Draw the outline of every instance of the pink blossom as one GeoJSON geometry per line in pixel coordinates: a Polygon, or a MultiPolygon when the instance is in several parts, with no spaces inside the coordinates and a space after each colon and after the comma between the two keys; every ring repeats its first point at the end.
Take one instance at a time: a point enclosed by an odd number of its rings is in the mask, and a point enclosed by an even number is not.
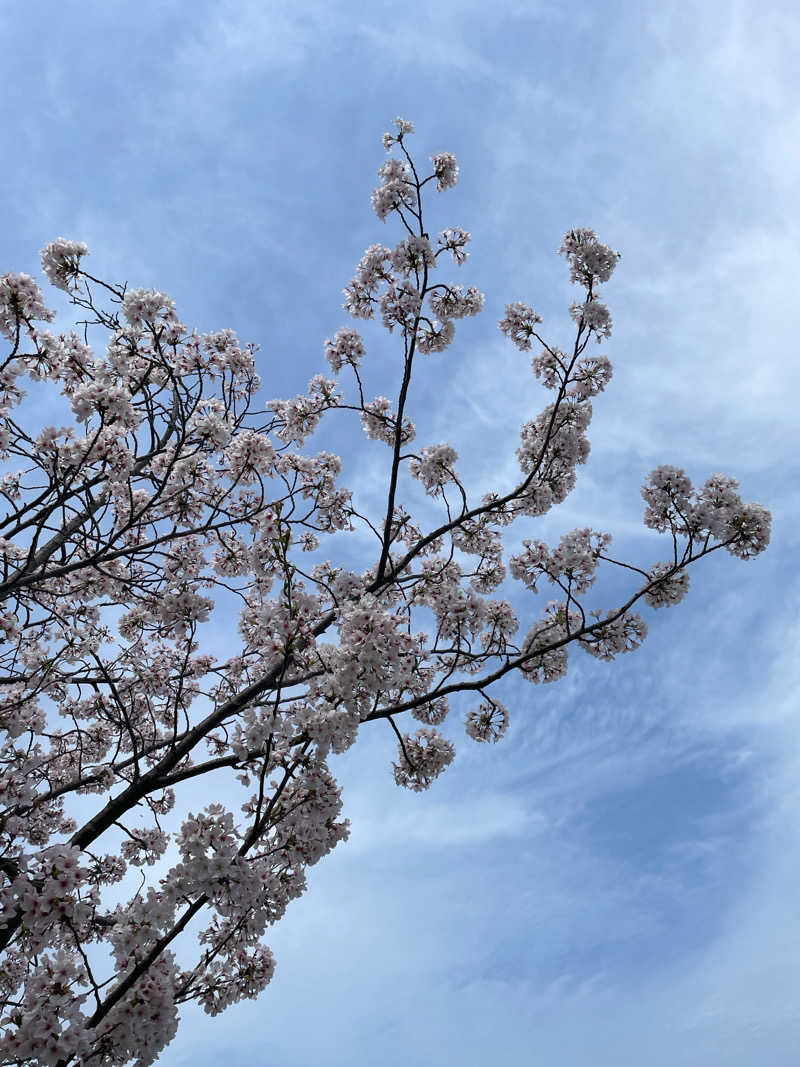
{"type": "Polygon", "coordinates": [[[53,286],[68,292],[72,291],[77,288],[80,271],[80,261],[81,257],[89,254],[87,245],[82,242],[73,241],[60,237],[49,243],[41,251],[42,268],[53,286]]]}
{"type": "Polygon", "coordinates": [[[465,247],[471,236],[469,232],[460,227],[452,227],[441,232],[438,236],[437,241],[441,251],[449,251],[455,262],[460,265],[467,260],[469,254],[465,247]]]}
{"type": "Polygon", "coordinates": [[[409,165],[395,159],[390,159],[380,167],[378,172],[383,184],[374,190],[372,196],[373,208],[380,219],[385,222],[391,211],[400,211],[404,208],[414,210],[417,206],[418,200],[409,165]]]}
{"type": "Polygon", "coordinates": [[[445,719],[449,713],[450,709],[449,703],[447,697],[442,697],[438,699],[412,708],[412,714],[415,719],[427,725],[432,726],[440,725],[445,719]]]}
{"type": "Polygon", "coordinates": [[[17,329],[23,324],[28,324],[34,320],[50,321],[55,317],[55,313],[46,308],[40,288],[30,276],[24,273],[18,274],[9,272],[0,276],[0,334],[14,342],[17,329]]]}
{"type": "Polygon", "coordinates": [[[409,281],[404,281],[397,285],[391,285],[386,291],[380,301],[383,325],[391,332],[395,325],[400,325],[404,332],[410,331],[421,308],[421,296],[416,286],[409,281]]]}
{"type": "Polygon", "coordinates": [[[455,746],[434,729],[421,728],[413,735],[405,734],[398,748],[399,763],[394,763],[394,777],[397,784],[419,792],[429,788],[432,783],[452,761],[455,755],[455,746]]]}
{"type": "Polygon", "coordinates": [[[499,321],[499,329],[521,350],[529,350],[531,346],[531,338],[534,334],[536,325],[542,321],[541,316],[534,312],[532,308],[521,302],[516,302],[506,305],[504,318],[499,321]]]}
{"type": "Polygon", "coordinates": [[[642,495],[648,505],[644,517],[644,524],[661,532],[671,527],[682,532],[689,530],[688,519],[691,514],[690,497],[692,493],[692,484],[685,471],[668,465],[662,465],[654,470],[649,477],[649,481],[642,489],[642,495]]]}
{"type": "MultiPolygon", "coordinates": [[[[647,624],[635,613],[626,610],[622,615],[616,618],[612,617],[601,625],[588,636],[580,638],[579,642],[584,649],[597,658],[605,660],[613,659],[616,655],[632,651],[640,646],[647,634],[647,624]]],[[[597,613],[598,621],[602,617],[597,613]]]]}
{"type": "MultiPolygon", "coordinates": [[[[361,417],[362,424],[367,437],[374,440],[381,440],[393,447],[395,442],[397,421],[396,415],[391,409],[391,401],[386,397],[379,396],[365,404],[361,417]]],[[[415,437],[415,430],[410,420],[406,417],[403,421],[401,436],[401,443],[409,443],[415,437]]]]}
{"type": "Polygon", "coordinates": [[[598,241],[594,231],[587,228],[575,228],[566,234],[558,252],[565,256],[570,266],[570,281],[590,287],[596,281],[603,283],[608,281],[621,255],[598,241]]]}
{"type": "Polygon", "coordinates": [[[417,335],[417,346],[419,351],[425,354],[444,351],[452,342],[456,330],[452,322],[449,318],[440,323],[435,321],[428,326],[421,326],[417,335]]]}
{"type": "Polygon", "coordinates": [[[325,343],[325,354],[334,373],[338,373],[344,364],[349,364],[354,367],[358,368],[361,358],[366,354],[362,338],[355,330],[341,329],[334,335],[333,339],[327,339],[325,343]]]}
{"type": "Polygon", "coordinates": [[[155,290],[133,289],[127,291],[122,302],[122,311],[125,318],[132,326],[139,326],[146,322],[155,323],[158,318],[169,318],[174,315],[175,304],[168,296],[155,290]]]}
{"type": "Polygon", "coordinates": [[[466,715],[466,733],[475,740],[481,742],[491,742],[496,743],[507,731],[509,719],[508,711],[504,705],[496,700],[485,700],[479,706],[477,710],[472,710],[466,715]]]}
{"type": "Polygon", "coordinates": [[[484,294],[474,287],[470,287],[466,290],[461,286],[446,286],[443,292],[439,291],[432,292],[430,299],[431,306],[436,315],[443,320],[476,315],[482,310],[485,300],[484,294]]]}
{"type": "Polygon", "coordinates": [[[599,343],[603,337],[610,337],[612,322],[607,306],[593,298],[589,298],[585,303],[571,305],[569,310],[574,321],[580,326],[590,331],[595,335],[595,339],[599,343]]]}
{"type": "Polygon", "coordinates": [[[395,134],[388,132],[383,136],[383,144],[387,151],[391,151],[392,144],[402,142],[404,136],[413,132],[414,128],[413,123],[401,117],[396,117],[394,123],[397,133],[395,134]]]}
{"type": "Polygon", "coordinates": [[[665,562],[657,564],[650,568],[648,575],[649,581],[658,583],[645,594],[645,601],[652,607],[657,609],[664,606],[669,606],[679,603],[687,593],[689,588],[689,576],[684,569],[677,569],[669,563],[665,562]]]}
{"type": "Polygon", "coordinates": [[[402,275],[407,276],[414,272],[418,273],[427,268],[435,267],[436,261],[433,250],[427,237],[419,237],[414,235],[405,239],[399,243],[391,254],[391,261],[393,268],[402,275]]]}
{"type": "Polygon", "coordinates": [[[444,444],[423,447],[419,458],[412,458],[409,463],[409,472],[423,483],[427,491],[437,495],[442,486],[454,480],[454,465],[458,458],[456,451],[449,445],[444,444]]]}
{"type": "Polygon", "coordinates": [[[441,191],[447,188],[453,187],[457,184],[459,173],[459,168],[457,164],[455,156],[447,152],[441,152],[431,157],[434,166],[434,170],[437,180],[437,189],[441,191]]]}

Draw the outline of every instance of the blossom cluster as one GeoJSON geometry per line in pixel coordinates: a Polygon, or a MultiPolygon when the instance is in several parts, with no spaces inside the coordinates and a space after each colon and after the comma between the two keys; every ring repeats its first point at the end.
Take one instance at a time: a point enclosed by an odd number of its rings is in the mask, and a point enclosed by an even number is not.
{"type": "Polygon", "coordinates": [[[660,532],[669,531],[693,541],[715,538],[731,554],[747,560],[763,551],[770,542],[771,518],[769,511],[761,505],[743,502],[738,492],[738,480],[721,474],[712,475],[701,488],[695,489],[686,471],[665,464],[653,470],[641,492],[647,506],[644,517],[644,524],[660,532]]]}
{"type": "Polygon", "coordinates": [[[563,254],[570,266],[570,281],[591,288],[595,282],[603,283],[608,281],[620,258],[620,254],[598,240],[595,232],[588,228],[576,228],[566,232],[558,253],[563,254]]]}
{"type": "Polygon", "coordinates": [[[586,433],[593,411],[589,401],[578,402],[569,397],[563,404],[548,405],[534,420],[525,423],[521,428],[521,442],[516,452],[522,472],[526,476],[524,493],[520,495],[517,510],[521,513],[535,516],[543,514],[556,504],[562,502],[574,487],[576,466],[585,463],[591,449],[586,433]]]}
{"type": "MultiPolygon", "coordinates": [[[[360,262],[356,274],[344,290],[346,310],[356,318],[371,319],[380,310],[383,324],[390,332],[399,325],[407,344],[413,341],[419,353],[430,354],[442,352],[450,346],[455,334],[454,319],[477,314],[483,308],[484,296],[474,287],[450,286],[444,283],[429,286],[428,273],[436,268],[438,254],[449,251],[459,266],[467,259],[465,246],[471,235],[459,226],[441,231],[437,240],[438,247],[435,251],[426,232],[412,232],[392,249],[383,245],[370,245],[360,262]],[[435,317],[430,318],[422,312],[426,294],[435,317]]],[[[372,194],[373,208],[384,222],[395,211],[410,229],[408,218],[422,221],[419,207],[422,188],[429,179],[419,180],[411,164],[404,143],[405,137],[413,131],[413,125],[401,117],[394,120],[397,132],[385,134],[384,145],[389,152],[395,145],[400,145],[407,159],[390,158],[379,169],[380,184],[372,194]]],[[[459,170],[455,157],[451,153],[441,152],[431,157],[438,191],[451,188],[457,183],[459,170]]],[[[337,372],[344,362],[356,363],[339,352],[339,342],[334,341],[325,352],[337,372]]]]}
{"type": "Polygon", "coordinates": [[[27,274],[8,272],[0,276],[0,334],[15,343],[22,323],[31,328],[34,320],[51,321],[56,315],[46,307],[41,291],[33,278],[27,274]]]}
{"type": "Polygon", "coordinates": [[[340,329],[332,338],[325,341],[325,354],[334,373],[338,373],[345,363],[357,368],[365,352],[363,341],[357,331],[349,329],[340,329]]]}
{"type": "Polygon", "coordinates": [[[443,231],[438,235],[437,242],[440,247],[439,251],[449,251],[457,265],[464,264],[469,254],[466,250],[466,245],[469,241],[471,236],[469,232],[460,227],[453,227],[443,231]]]}
{"type": "Polygon", "coordinates": [[[459,169],[454,155],[447,152],[441,152],[431,157],[434,166],[434,170],[437,180],[437,189],[441,191],[447,188],[452,188],[457,184],[459,173],[459,169]]]}
{"type": "Polygon", "coordinates": [[[446,286],[444,292],[432,291],[430,299],[430,304],[433,311],[440,319],[444,320],[476,315],[482,310],[485,302],[484,294],[472,286],[465,289],[461,286],[446,286]]]}
{"type": "Polygon", "coordinates": [[[611,542],[611,535],[593,532],[588,528],[574,530],[564,536],[556,549],[551,551],[544,542],[527,539],[523,540],[524,552],[510,557],[509,565],[512,576],[521,581],[533,592],[537,592],[536,580],[542,575],[554,584],[567,583],[571,592],[584,594],[595,581],[595,573],[601,554],[611,542]]]}
{"type": "MultiPolygon", "coordinates": [[[[361,415],[361,420],[365,434],[370,439],[382,441],[394,447],[397,432],[398,421],[396,413],[392,411],[392,403],[390,399],[380,395],[373,400],[364,403],[361,415]]],[[[405,444],[411,442],[416,434],[415,427],[409,418],[404,416],[400,433],[400,443],[405,444]]]]}
{"type": "Polygon", "coordinates": [[[466,723],[466,730],[470,737],[479,742],[486,742],[491,741],[495,743],[501,739],[507,731],[509,720],[508,710],[503,704],[496,700],[486,700],[479,705],[478,710],[472,710],[467,714],[466,723]]]}
{"type": "Polygon", "coordinates": [[[447,444],[426,446],[422,449],[420,457],[412,459],[409,463],[409,472],[423,483],[427,492],[438,495],[442,486],[455,479],[454,466],[458,458],[458,454],[453,447],[447,444]]]}
{"type": "Polygon", "coordinates": [[[380,220],[385,221],[391,211],[405,208],[414,211],[418,205],[418,195],[413,181],[411,167],[407,164],[395,159],[390,159],[379,168],[379,176],[383,183],[373,191],[372,198],[373,207],[380,220]]]}
{"type": "Polygon", "coordinates": [[[506,305],[505,314],[499,324],[500,330],[522,351],[530,349],[532,345],[531,337],[535,336],[535,328],[543,319],[529,306],[522,302],[517,301],[506,305]]]}
{"type": "Polygon", "coordinates": [[[394,764],[394,776],[397,783],[418,792],[427,789],[435,778],[451,763],[455,755],[455,749],[452,743],[435,730],[422,727],[413,735],[406,734],[399,742],[398,749],[399,762],[394,764]]]}
{"type": "Polygon", "coordinates": [[[41,253],[43,271],[52,285],[67,292],[75,288],[80,274],[80,263],[81,257],[88,255],[88,246],[84,243],[61,238],[57,238],[46,246],[41,253]]]}

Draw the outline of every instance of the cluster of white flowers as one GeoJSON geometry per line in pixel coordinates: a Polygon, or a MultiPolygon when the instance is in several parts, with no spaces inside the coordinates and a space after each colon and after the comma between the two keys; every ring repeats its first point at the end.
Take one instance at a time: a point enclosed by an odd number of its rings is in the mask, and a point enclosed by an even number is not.
{"type": "Polygon", "coordinates": [[[123,840],[120,851],[123,859],[138,866],[153,864],[163,855],[169,845],[169,838],[162,830],[156,827],[128,831],[131,835],[123,840]]]}
{"type": "Polygon", "coordinates": [[[608,621],[602,619],[601,613],[595,612],[594,614],[600,624],[596,630],[588,636],[579,638],[580,646],[597,658],[609,661],[620,654],[632,651],[639,647],[647,635],[647,625],[639,615],[628,610],[617,617],[612,617],[615,613],[609,612],[606,617],[608,621]]]}
{"type": "Polygon", "coordinates": [[[126,292],[123,298],[121,308],[124,318],[133,326],[140,326],[146,323],[155,324],[158,320],[171,321],[176,317],[175,304],[173,300],[165,294],[152,289],[131,289],[126,292]]]}
{"type": "Polygon", "coordinates": [[[405,333],[410,333],[421,308],[421,297],[419,289],[409,280],[405,280],[396,285],[390,285],[380,300],[383,324],[391,333],[395,325],[399,325],[405,333]]]}
{"type": "Polygon", "coordinates": [[[674,565],[665,562],[656,564],[650,568],[648,575],[649,581],[658,583],[645,593],[645,601],[652,607],[656,609],[665,606],[671,606],[680,602],[688,592],[689,586],[689,576],[684,569],[677,569],[674,565]]]}
{"type": "Polygon", "coordinates": [[[417,335],[417,347],[420,352],[427,354],[444,351],[452,342],[455,332],[455,326],[449,318],[441,322],[435,321],[428,326],[421,327],[417,335]]]}
{"type": "Polygon", "coordinates": [[[567,365],[569,360],[565,353],[554,347],[545,347],[539,354],[532,357],[531,368],[537,379],[541,380],[545,388],[558,389],[564,384],[567,374],[567,365]]]}
{"type": "Polygon", "coordinates": [[[164,593],[160,599],[158,615],[167,635],[175,634],[182,635],[199,623],[207,622],[214,607],[214,600],[197,592],[187,584],[177,591],[164,593]]]}
{"type": "Polygon", "coordinates": [[[464,553],[480,557],[470,579],[470,584],[476,592],[487,593],[501,584],[505,577],[505,567],[503,563],[503,546],[499,531],[493,528],[484,515],[480,521],[466,519],[460,529],[452,534],[453,545],[464,553]]]}
{"type": "Polygon", "coordinates": [[[355,717],[354,723],[356,730],[359,718],[368,714],[374,704],[375,697],[390,692],[397,694],[417,691],[419,684],[417,667],[424,648],[424,635],[413,636],[402,631],[402,615],[393,615],[365,595],[358,604],[344,609],[338,624],[340,647],[329,655],[329,678],[312,690],[322,695],[334,708],[339,706],[355,717]]]}
{"type": "Polygon", "coordinates": [[[286,443],[295,443],[302,445],[317,427],[324,413],[331,408],[339,406],[341,402],[341,394],[337,392],[337,382],[318,373],[310,380],[307,395],[299,395],[293,400],[274,399],[267,402],[267,406],[278,418],[278,427],[275,431],[276,436],[286,443]]]}
{"type": "Polygon", "coordinates": [[[388,159],[379,169],[378,174],[383,183],[372,192],[372,202],[375,212],[382,221],[386,220],[391,211],[405,208],[416,211],[418,204],[418,195],[410,165],[395,159],[388,159]]]}
{"type": "Polygon", "coordinates": [[[359,333],[351,329],[341,329],[335,333],[333,338],[325,340],[325,355],[334,373],[338,373],[345,363],[357,368],[361,359],[365,354],[365,349],[363,341],[359,333]]]}
{"type": "Polygon", "coordinates": [[[191,359],[182,364],[187,371],[203,369],[221,374],[229,372],[235,380],[251,380],[254,388],[258,388],[260,380],[256,374],[254,358],[257,346],[249,344],[242,348],[234,331],[228,328],[200,336],[196,334],[187,342],[186,351],[191,354],[191,359]],[[200,359],[197,352],[198,341],[206,359],[200,359]]]}
{"type": "Polygon", "coordinates": [[[566,609],[564,605],[558,602],[548,602],[542,617],[529,630],[523,642],[521,650],[524,660],[521,670],[523,677],[527,680],[537,684],[548,684],[556,681],[565,676],[568,668],[568,650],[566,642],[572,633],[580,632],[582,620],[577,612],[566,609]]]}
{"type": "Polygon", "coordinates": [[[574,228],[566,234],[558,251],[567,258],[570,268],[570,280],[574,283],[582,284],[588,288],[596,281],[602,283],[608,281],[620,258],[620,254],[609,247],[599,242],[594,231],[587,228],[574,228]]]}
{"type": "Polygon", "coordinates": [[[255,483],[260,475],[264,477],[269,474],[275,458],[275,451],[267,434],[247,429],[233,436],[224,451],[227,476],[242,485],[250,485],[255,483]]]}
{"type": "Polygon", "coordinates": [[[412,122],[401,117],[396,117],[394,122],[397,132],[395,135],[390,132],[385,133],[383,137],[383,144],[387,152],[391,150],[393,144],[402,142],[404,136],[414,132],[414,126],[412,122]]]}
{"type": "Polygon", "coordinates": [[[514,302],[506,305],[504,318],[499,321],[499,329],[522,351],[529,350],[532,345],[531,339],[535,332],[536,325],[542,322],[542,318],[530,307],[522,302],[514,302]]]}
{"type": "Polygon", "coordinates": [[[258,944],[247,949],[237,945],[233,953],[227,953],[224,960],[214,960],[204,975],[202,994],[197,998],[208,1015],[214,1016],[243,999],[255,999],[266,987],[272,979],[275,969],[274,955],[266,945],[258,944]]]}
{"type": "Polygon", "coordinates": [[[590,444],[585,434],[593,412],[589,401],[582,403],[565,403],[557,406],[549,405],[537,418],[521,426],[521,443],[516,452],[523,473],[530,476],[526,490],[520,496],[517,508],[521,514],[540,515],[565,499],[575,485],[575,467],[585,462],[590,452],[590,444]]]}
{"type": "Polygon", "coordinates": [[[284,453],[275,464],[276,473],[281,476],[298,475],[296,494],[313,502],[315,524],[319,529],[327,531],[350,529],[351,491],[336,484],[336,480],[341,471],[340,457],[323,451],[312,457],[301,456],[293,453],[284,453]]]}
{"type": "Polygon", "coordinates": [[[423,723],[429,726],[436,726],[441,724],[446,718],[450,710],[450,706],[447,697],[440,697],[440,698],[430,701],[412,708],[411,712],[414,718],[423,723]]]}
{"type": "Polygon", "coordinates": [[[727,550],[732,554],[748,560],[763,551],[770,542],[771,520],[770,512],[761,505],[743,502],[737,491],[739,482],[733,478],[718,474],[708,479],[697,497],[694,512],[695,521],[718,540],[727,543],[727,550]]]}
{"type": "Polygon", "coordinates": [[[187,431],[192,441],[199,441],[206,445],[216,452],[223,450],[230,443],[232,432],[224,402],[216,398],[209,398],[204,400],[197,405],[187,421],[187,431]]]}
{"type": "Polygon", "coordinates": [[[571,317],[581,327],[593,333],[597,343],[611,335],[612,322],[607,306],[592,297],[583,303],[571,305],[569,309],[571,317]]]}
{"type": "Polygon", "coordinates": [[[43,270],[48,279],[54,287],[70,292],[77,288],[78,279],[80,275],[80,258],[89,254],[86,243],[74,241],[59,237],[45,246],[41,251],[41,259],[43,270]]]}
{"type": "Polygon", "coordinates": [[[487,651],[506,652],[508,641],[519,630],[519,620],[510,603],[506,600],[500,601],[491,601],[487,602],[485,622],[487,628],[482,637],[482,644],[487,651]]]}
{"type": "Polygon", "coordinates": [[[8,1032],[3,1043],[7,1063],[35,1063],[47,1067],[54,1067],[62,1058],[86,1057],[92,1048],[89,1035],[82,1024],[84,1020],[71,990],[81,979],[80,960],[78,953],[60,949],[55,952],[43,954],[28,977],[23,1001],[13,1019],[17,1027],[8,1032]],[[47,1003],[50,1010],[46,1012],[41,1011],[41,1003],[47,1003]]]}
{"type": "Polygon", "coordinates": [[[433,268],[436,264],[436,257],[427,237],[412,235],[399,243],[391,254],[391,262],[394,269],[404,276],[420,272],[427,268],[433,268]]]}
{"type": "Polygon", "coordinates": [[[701,539],[708,536],[724,544],[728,552],[743,559],[749,559],[763,551],[770,542],[771,518],[769,511],[759,504],[742,502],[736,479],[720,474],[712,475],[700,489],[694,489],[691,480],[684,470],[663,464],[654,470],[642,490],[642,495],[648,505],[643,518],[646,525],[661,532],[667,531],[694,539],[701,539]]]}
{"type": "Polygon", "coordinates": [[[663,464],[650,473],[648,483],[642,488],[642,495],[647,505],[644,517],[644,524],[660,532],[664,532],[669,528],[682,526],[688,530],[688,524],[691,513],[690,499],[693,489],[691,481],[684,470],[663,464]]]}
{"type": "Polygon", "coordinates": [[[359,282],[370,290],[374,290],[383,281],[393,282],[393,277],[385,264],[391,261],[392,254],[391,249],[383,245],[373,244],[366,249],[357,267],[356,276],[359,282]]]}
{"type": "Polygon", "coordinates": [[[395,782],[399,785],[420,792],[428,788],[432,782],[453,761],[455,754],[455,746],[436,730],[422,727],[413,736],[405,733],[398,745],[398,763],[393,764],[395,782]]]}
{"type": "Polygon", "coordinates": [[[610,382],[613,372],[610,360],[602,354],[591,356],[584,356],[579,360],[570,376],[571,385],[567,394],[579,400],[584,400],[596,395],[604,390],[610,382]]]}
{"type": "Polygon", "coordinates": [[[453,447],[447,444],[427,446],[423,448],[419,457],[412,458],[409,462],[409,471],[412,476],[419,479],[423,484],[427,492],[433,495],[438,495],[442,487],[455,479],[454,466],[458,458],[458,454],[453,447]]]}
{"type": "Polygon", "coordinates": [[[443,291],[433,290],[430,297],[430,305],[436,315],[443,320],[477,315],[483,308],[486,296],[475,287],[470,287],[465,290],[463,286],[445,286],[443,291]]]}
{"type": "Polygon", "coordinates": [[[496,700],[485,700],[479,705],[478,709],[474,709],[467,713],[465,726],[467,734],[478,742],[491,742],[496,743],[507,731],[509,720],[508,710],[503,704],[496,700]]]}
{"type": "Polygon", "coordinates": [[[447,152],[441,152],[431,157],[434,166],[434,170],[437,180],[437,189],[442,192],[444,189],[453,187],[457,184],[459,173],[459,168],[455,156],[447,152]]]}
{"type": "Polygon", "coordinates": [[[452,560],[448,562],[439,557],[433,557],[424,561],[420,568],[418,583],[414,591],[414,602],[432,608],[436,618],[438,636],[444,639],[452,638],[462,642],[469,636],[477,636],[484,627],[487,614],[487,604],[473,587],[464,587],[461,583],[463,571],[460,565],[452,560]]]}
{"type": "MultiPolygon", "coordinates": [[[[393,447],[395,443],[397,420],[396,413],[392,411],[391,401],[387,397],[379,396],[373,400],[365,403],[361,416],[361,420],[366,436],[371,439],[382,441],[393,447]]],[[[408,417],[404,417],[401,433],[401,443],[406,444],[413,440],[416,432],[413,424],[408,417]]]]}
{"type": "Polygon", "coordinates": [[[36,320],[43,321],[52,321],[56,314],[46,307],[41,290],[32,277],[23,273],[17,274],[9,272],[0,276],[0,333],[12,342],[16,339],[18,330],[36,320]]]}
{"type": "Polygon", "coordinates": [[[38,335],[38,349],[36,362],[32,364],[30,374],[32,379],[36,381],[50,379],[62,381],[64,394],[69,396],[80,381],[96,372],[96,363],[89,348],[78,335],[73,332],[67,335],[55,336],[48,331],[41,331],[38,335]]]}
{"type": "Polygon", "coordinates": [[[437,242],[441,250],[445,250],[450,252],[455,262],[459,265],[463,264],[467,259],[469,254],[466,250],[466,246],[471,236],[469,232],[460,227],[452,227],[443,231],[438,235],[437,242]]]}
{"type": "Polygon", "coordinates": [[[595,532],[588,528],[574,530],[564,536],[556,549],[551,551],[544,542],[527,539],[523,540],[524,552],[509,557],[509,566],[512,577],[523,582],[532,591],[537,592],[536,580],[544,575],[552,584],[567,584],[571,593],[585,593],[595,581],[595,573],[600,555],[611,542],[611,535],[595,532]]]}

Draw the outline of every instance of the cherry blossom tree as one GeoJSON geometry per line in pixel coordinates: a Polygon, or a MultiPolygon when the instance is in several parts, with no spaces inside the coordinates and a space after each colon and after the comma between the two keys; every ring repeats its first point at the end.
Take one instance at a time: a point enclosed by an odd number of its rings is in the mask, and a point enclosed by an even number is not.
{"type": "Polygon", "coordinates": [[[458,454],[447,442],[418,445],[406,405],[413,374],[452,345],[458,320],[481,312],[484,294],[445,279],[467,260],[468,231],[452,226],[432,238],[423,219],[423,196],[455,186],[460,172],[452,154],[437,153],[425,178],[406,147],[412,124],[397,118],[371,201],[379,219],[400,228],[397,244],[369,246],[345,292],[345,309],[358,320],[380,316],[400,354],[395,398],[367,394],[365,343],[355,328],[342,328],[324,343],[332,377],[318,372],[302,395],[256,407],[255,349],[229,331],[190,333],[165,294],[112,284],[86,271],[87,246],[61,237],[42,250],[43,272],[81,314],[83,331],[55,334],[40,325],[54,319],[35,280],[24,274],[0,275],[0,332],[8,344],[0,376],[0,446],[3,462],[0,688],[0,909],[3,1063],[152,1064],[177,1031],[179,1005],[195,999],[212,1015],[265,989],[275,967],[262,936],[306,886],[305,871],[349,835],[328,756],[349,749],[365,726],[383,719],[397,736],[396,783],[423,791],[454,760],[454,746],[439,730],[454,694],[473,694],[465,731],[475,742],[499,741],[510,714],[496,695],[496,683],[515,672],[537,685],[564,677],[571,645],[606,661],[640,646],[647,628],[634,606],[674,606],[688,593],[690,565],[720,549],[749,560],[769,543],[770,513],[739,498],[736,480],[717,473],[695,488],[683,470],[661,465],[644,485],[645,525],[665,534],[664,558],[645,569],[611,557],[610,534],[576,528],[553,547],[539,540],[511,541],[515,521],[543,515],[566,498],[586,457],[593,400],[611,381],[611,363],[593,346],[611,334],[611,317],[599,294],[620,258],[589,229],[571,229],[560,247],[580,296],[570,308],[575,342],[564,352],[540,336],[541,317],[526,303],[509,303],[500,324],[554,400],[520,431],[518,480],[474,501],[457,470],[458,454]],[[334,409],[360,419],[367,437],[389,446],[383,513],[363,515],[340,480],[341,460],[331,453],[302,451],[321,419],[334,409]],[[237,813],[216,802],[195,813],[178,804],[182,784],[206,775],[218,785],[225,774],[242,788],[237,813]],[[375,540],[360,574],[319,556],[326,537],[361,529],[375,540]],[[585,602],[600,565],[623,568],[632,585],[624,603],[591,611],[585,602]],[[221,659],[202,636],[215,608],[238,616],[237,654],[221,659]],[[439,518],[423,530],[399,497],[417,482],[439,518]],[[494,591],[512,581],[531,591],[525,621],[494,591]],[[39,427],[42,405],[57,403],[72,411],[71,425],[39,427]],[[186,931],[196,955],[181,968],[174,943],[186,931]],[[548,590],[551,598],[537,608],[533,595],[548,590]],[[94,796],[92,817],[76,818],[94,796]]]}

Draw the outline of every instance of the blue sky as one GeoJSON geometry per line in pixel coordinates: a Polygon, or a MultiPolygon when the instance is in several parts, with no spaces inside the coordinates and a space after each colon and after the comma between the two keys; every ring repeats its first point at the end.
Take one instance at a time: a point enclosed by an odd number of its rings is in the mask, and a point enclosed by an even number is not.
{"type": "MultiPolygon", "coordinates": [[[[789,2],[446,2],[393,4],[237,2],[39,3],[0,6],[5,91],[0,268],[39,274],[38,249],[58,235],[88,242],[94,274],[168,292],[185,322],[259,342],[264,399],[297,394],[325,364],[321,343],[348,321],[340,295],[366,245],[400,238],[370,210],[383,134],[396,114],[415,121],[414,154],[453,151],[462,169],[459,185],[433,202],[433,229],[459,224],[472,232],[471,256],[456,279],[486,292],[486,311],[460,324],[454,346],[424,363],[410,406],[420,443],[450,440],[461,454],[459,468],[474,496],[513,479],[518,428],[550,400],[495,325],[511,299],[535,305],[553,342],[567,339],[572,292],[556,247],[570,226],[589,225],[623,257],[606,293],[614,320],[612,385],[595,403],[591,456],[567,502],[519,534],[552,540],[579,524],[614,533],[617,557],[647,566],[668,555],[662,541],[642,525],[641,482],[659,462],[685,467],[697,482],[720,470],[740,478],[743,496],[773,509],[773,543],[749,565],[721,553],[694,570],[689,599],[671,611],[645,612],[651,633],[639,652],[606,665],[574,652],[569,676],[555,686],[505,685],[513,726],[492,751],[460,736],[458,759],[426,795],[397,790],[390,775],[396,742],[386,724],[376,724],[332,767],[342,783],[352,839],[309,872],[309,890],[267,938],[278,962],[267,993],[212,1020],[190,1009],[160,1064],[309,1067],[505,1064],[509,1067],[790,1067],[800,1045],[799,904],[800,697],[798,542],[796,294],[800,20],[789,2]]],[[[344,481],[366,507],[379,508],[388,450],[339,422],[309,442],[342,453],[344,481]]],[[[397,350],[388,334],[366,329],[371,394],[396,392],[397,350]]],[[[616,579],[598,584],[597,606],[612,607],[624,588],[616,579]]],[[[209,640],[223,642],[226,624],[219,619],[209,640]]]]}

